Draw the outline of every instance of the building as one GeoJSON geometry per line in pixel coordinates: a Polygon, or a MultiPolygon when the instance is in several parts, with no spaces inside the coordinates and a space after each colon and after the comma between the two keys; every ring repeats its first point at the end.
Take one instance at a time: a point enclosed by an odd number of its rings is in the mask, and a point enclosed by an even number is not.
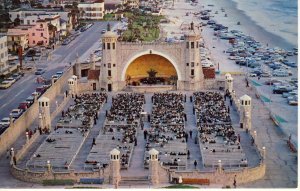
{"type": "Polygon", "coordinates": [[[86,19],[97,20],[103,19],[105,13],[104,6],[104,0],[97,0],[93,2],[80,2],[78,5],[79,10],[80,12],[80,16],[82,19],[86,19]]]}
{"type": "Polygon", "coordinates": [[[128,0],[124,2],[127,2],[125,3],[124,3],[126,7],[132,8],[136,9],[139,8],[140,0],[128,0]]]}
{"type": "Polygon", "coordinates": [[[49,46],[50,36],[48,28],[48,22],[44,20],[37,20],[34,25],[21,25],[14,28],[8,30],[9,42],[9,51],[16,51],[18,46],[21,45],[23,50],[29,47],[42,46],[49,46]]]}
{"type": "Polygon", "coordinates": [[[204,88],[209,82],[204,79],[199,49],[200,47],[200,38],[199,31],[194,30],[194,26],[192,22],[191,29],[185,35],[185,40],[180,42],[173,43],[159,42],[148,43],[136,42],[122,42],[117,40],[118,36],[114,32],[110,31],[108,26],[108,30],[102,37],[102,48],[103,50],[102,63],[100,67],[100,88],[105,89],[108,91],[117,91],[124,90],[127,88],[138,88],[143,91],[149,90],[149,87],[140,85],[141,80],[147,78],[150,70],[155,70],[157,73],[157,77],[165,80],[164,85],[160,84],[156,87],[151,85],[151,90],[155,91],[155,88],[164,88],[167,90],[177,89],[178,90],[197,91],[204,88]]]}
{"type": "Polygon", "coordinates": [[[7,36],[8,51],[11,52],[17,52],[19,46],[21,46],[23,51],[27,49],[29,46],[29,34],[27,30],[18,29],[12,28],[14,29],[8,29],[7,36]]]}
{"type": "Polygon", "coordinates": [[[4,74],[8,67],[7,65],[8,63],[8,53],[7,40],[7,36],[3,34],[0,34],[0,76],[4,74]]]}

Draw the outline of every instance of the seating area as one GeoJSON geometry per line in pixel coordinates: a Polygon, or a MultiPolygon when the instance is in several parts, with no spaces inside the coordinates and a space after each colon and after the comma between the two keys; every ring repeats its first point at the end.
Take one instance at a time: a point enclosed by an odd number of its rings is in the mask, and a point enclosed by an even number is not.
{"type": "Polygon", "coordinates": [[[105,102],[107,98],[107,97],[106,93],[95,93],[89,94],[85,93],[87,94],[82,94],[78,96],[76,94],[74,101],[75,103],[68,108],[67,111],[63,111],[61,117],[58,122],[56,126],[56,128],[66,127],[75,128],[81,128],[88,129],[92,127],[97,119],[98,119],[98,113],[102,106],[105,102]]]}
{"type": "Polygon", "coordinates": [[[225,168],[247,166],[247,160],[242,148],[240,144],[240,138],[239,134],[236,134],[232,126],[229,111],[226,107],[223,97],[220,93],[216,92],[197,92],[193,94],[194,98],[194,106],[197,123],[197,125],[199,132],[199,143],[204,165],[206,167],[215,167],[218,165],[218,161],[221,160],[222,166],[225,168]]]}
{"type": "Polygon", "coordinates": [[[98,166],[102,167],[108,164],[110,160],[109,155],[110,151],[116,148],[121,152],[120,158],[121,160],[121,169],[127,169],[129,166],[134,146],[137,139],[137,128],[140,128],[140,114],[143,110],[143,107],[145,102],[145,98],[143,94],[133,93],[128,93],[124,94],[117,94],[112,100],[112,106],[110,110],[107,114],[103,130],[103,132],[98,135],[85,163],[85,168],[95,168],[98,166]]]}
{"type": "Polygon", "coordinates": [[[49,161],[53,169],[57,170],[61,170],[68,169],[70,165],[79,151],[87,135],[87,134],[83,129],[67,128],[59,128],[51,133],[43,143],[39,147],[36,151],[27,162],[26,166],[31,169],[37,170],[38,168],[43,169],[47,168],[47,161],[49,161]]]}
{"type": "Polygon", "coordinates": [[[112,106],[110,110],[107,115],[106,123],[110,123],[111,124],[113,123],[130,124],[134,122],[132,121],[139,120],[140,114],[142,112],[144,103],[145,103],[145,98],[143,94],[137,93],[127,93],[123,94],[118,94],[112,98],[112,106]]]}
{"type": "Polygon", "coordinates": [[[148,152],[151,148],[155,148],[156,150],[160,151],[159,155],[159,159],[163,165],[168,167],[171,169],[186,169],[187,158],[186,133],[184,130],[184,97],[182,94],[170,93],[155,93],[152,98],[153,105],[150,123],[151,127],[149,131],[144,133],[144,137],[147,141],[145,148],[144,163],[144,167],[148,169],[149,163],[149,156],[148,152]]]}

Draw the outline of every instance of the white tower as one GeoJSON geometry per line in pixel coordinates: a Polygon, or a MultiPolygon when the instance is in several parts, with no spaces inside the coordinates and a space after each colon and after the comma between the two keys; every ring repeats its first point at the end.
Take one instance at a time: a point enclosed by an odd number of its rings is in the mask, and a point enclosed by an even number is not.
{"type": "Polygon", "coordinates": [[[48,128],[50,132],[51,128],[51,124],[50,107],[50,100],[46,97],[42,96],[44,97],[42,97],[38,100],[39,104],[39,108],[41,115],[42,127],[40,128],[48,128]]]}
{"type": "Polygon", "coordinates": [[[196,91],[202,89],[203,89],[204,84],[204,78],[200,56],[199,50],[200,46],[199,42],[200,40],[200,33],[199,31],[194,29],[194,23],[192,22],[190,26],[190,30],[189,31],[185,36],[185,55],[186,59],[185,68],[186,68],[184,81],[178,81],[178,87],[176,88],[183,90],[192,90],[196,91]]]}
{"type": "Polygon", "coordinates": [[[75,87],[74,80],[71,78],[69,79],[68,80],[69,92],[72,96],[72,98],[75,94],[75,87]]]}
{"type": "Polygon", "coordinates": [[[116,186],[117,187],[121,179],[120,170],[120,151],[115,148],[110,153],[110,162],[111,160],[110,169],[110,177],[109,175],[110,184],[112,184],[116,186]]]}
{"type": "Polygon", "coordinates": [[[242,95],[244,96],[240,97],[240,124],[241,128],[245,128],[246,130],[250,130],[252,126],[251,119],[251,97],[250,97],[247,95],[242,95]]]}
{"type": "Polygon", "coordinates": [[[72,75],[71,77],[74,81],[74,91],[76,95],[78,92],[78,77],[76,75],[72,75]]]}
{"type": "Polygon", "coordinates": [[[228,78],[232,77],[231,76],[231,74],[230,73],[226,73],[225,76],[225,93],[226,91],[227,90],[229,85],[228,82],[228,78]]]}
{"type": "Polygon", "coordinates": [[[154,185],[159,183],[158,164],[159,166],[158,161],[158,156],[159,152],[155,149],[153,148],[149,151],[150,159],[149,165],[150,179],[152,184],[154,185]]]}
{"type": "Polygon", "coordinates": [[[107,27],[107,31],[102,37],[102,47],[103,55],[102,62],[100,68],[100,87],[107,90],[108,91],[114,91],[118,90],[118,83],[121,83],[117,80],[118,75],[122,75],[117,73],[117,38],[118,38],[117,34],[111,31],[110,30],[110,26],[109,23],[107,27]]]}
{"type": "Polygon", "coordinates": [[[229,93],[232,93],[233,87],[233,79],[230,75],[227,79],[226,83],[229,85],[227,85],[229,93]]]}

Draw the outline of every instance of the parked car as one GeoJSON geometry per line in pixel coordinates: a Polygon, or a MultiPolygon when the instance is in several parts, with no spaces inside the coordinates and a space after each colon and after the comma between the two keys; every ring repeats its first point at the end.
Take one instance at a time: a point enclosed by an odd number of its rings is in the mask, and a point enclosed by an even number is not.
{"type": "Polygon", "coordinates": [[[101,32],[101,34],[107,33],[106,32],[106,30],[104,28],[101,32]]]}
{"type": "Polygon", "coordinates": [[[7,80],[3,81],[0,85],[0,89],[6,89],[12,86],[13,83],[10,81],[5,81],[7,80]]]}
{"type": "Polygon", "coordinates": [[[31,106],[34,102],[35,98],[33,96],[29,96],[28,99],[27,97],[25,101],[30,103],[31,106]]]}
{"type": "Polygon", "coordinates": [[[22,115],[23,111],[22,109],[13,109],[10,114],[13,118],[17,119],[18,118],[22,115]]]}
{"type": "Polygon", "coordinates": [[[6,81],[10,81],[13,85],[16,81],[16,79],[15,79],[11,77],[10,77],[6,79],[6,81]]]}
{"type": "Polygon", "coordinates": [[[272,75],[268,72],[262,72],[260,75],[260,77],[270,77],[272,75]]]}
{"type": "Polygon", "coordinates": [[[287,97],[298,95],[298,94],[297,90],[294,90],[290,92],[286,92],[282,94],[283,99],[284,98],[289,98],[287,97]]]}
{"type": "Polygon", "coordinates": [[[18,107],[18,109],[20,109],[24,111],[28,109],[30,107],[30,103],[26,101],[22,102],[21,102],[18,107]]]}
{"type": "Polygon", "coordinates": [[[10,118],[8,117],[4,117],[0,122],[0,126],[1,128],[5,128],[9,127],[10,123],[10,118]]]}
{"type": "Polygon", "coordinates": [[[276,70],[273,72],[273,76],[281,77],[285,77],[289,76],[289,73],[287,71],[283,70],[276,70]]]}
{"type": "Polygon", "coordinates": [[[46,72],[45,71],[45,70],[41,68],[38,68],[35,73],[35,75],[41,75],[46,72]]]}
{"type": "Polygon", "coordinates": [[[36,91],[31,94],[34,98],[35,97],[39,98],[41,96],[40,92],[36,92],[36,91]]]}
{"type": "Polygon", "coordinates": [[[59,77],[61,77],[63,75],[63,71],[59,71],[55,73],[57,74],[56,75],[59,77]]]}
{"type": "Polygon", "coordinates": [[[11,77],[15,79],[17,82],[20,78],[21,80],[22,74],[18,73],[17,73],[16,73],[11,76],[11,77]]]}
{"type": "Polygon", "coordinates": [[[256,77],[258,75],[255,73],[249,73],[249,77],[256,77]]]}
{"type": "Polygon", "coordinates": [[[37,87],[36,90],[36,92],[40,92],[38,93],[43,94],[45,92],[47,88],[46,88],[42,86],[41,87],[37,87]]]}
{"type": "Polygon", "coordinates": [[[289,90],[284,86],[276,86],[273,90],[273,94],[281,94],[285,92],[289,92],[289,90]]]}

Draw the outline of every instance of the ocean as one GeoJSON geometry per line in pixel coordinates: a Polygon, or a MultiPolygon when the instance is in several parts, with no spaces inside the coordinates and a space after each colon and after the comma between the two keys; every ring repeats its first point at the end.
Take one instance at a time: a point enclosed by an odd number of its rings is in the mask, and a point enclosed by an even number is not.
{"type": "Polygon", "coordinates": [[[242,11],[256,23],[267,31],[283,38],[292,45],[296,47],[298,46],[298,23],[297,17],[298,5],[297,0],[232,0],[237,4],[237,8],[242,11]]]}

